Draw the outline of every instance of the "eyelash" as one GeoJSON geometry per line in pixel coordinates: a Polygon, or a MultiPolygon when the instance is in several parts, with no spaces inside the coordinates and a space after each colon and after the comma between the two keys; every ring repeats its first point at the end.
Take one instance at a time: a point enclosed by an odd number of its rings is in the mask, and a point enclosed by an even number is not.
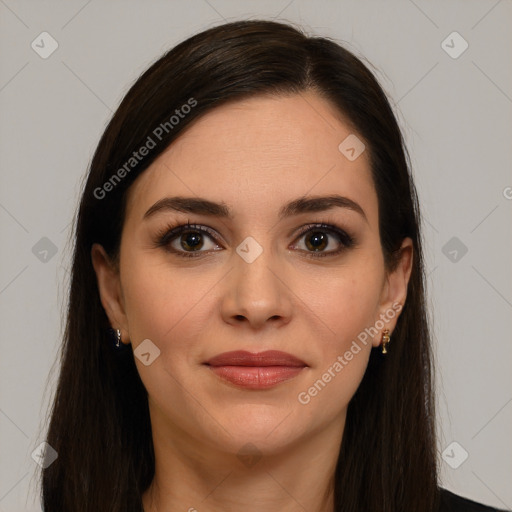
{"type": "MultiPolygon", "coordinates": [[[[201,257],[206,251],[187,252],[168,248],[170,243],[178,236],[186,232],[196,232],[203,233],[215,240],[215,232],[209,228],[196,224],[191,224],[188,221],[187,224],[175,225],[169,225],[155,234],[156,243],[156,247],[163,247],[170,252],[180,257],[189,258],[201,257]]],[[[301,227],[297,236],[297,240],[309,232],[320,231],[326,231],[337,238],[342,247],[336,251],[324,252],[317,252],[307,251],[308,257],[317,258],[339,255],[342,252],[352,247],[356,244],[356,240],[341,229],[334,225],[323,223],[316,223],[301,227]]]]}

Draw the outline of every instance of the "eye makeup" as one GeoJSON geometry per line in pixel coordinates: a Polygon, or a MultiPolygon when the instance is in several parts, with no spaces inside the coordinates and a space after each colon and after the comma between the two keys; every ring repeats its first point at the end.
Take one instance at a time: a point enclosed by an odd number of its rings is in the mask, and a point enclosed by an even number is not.
{"type": "MultiPolygon", "coordinates": [[[[158,230],[155,236],[154,246],[158,248],[162,248],[168,252],[179,257],[190,258],[195,258],[204,256],[220,249],[215,249],[206,251],[196,250],[187,251],[182,248],[178,249],[171,244],[181,236],[181,242],[185,242],[190,246],[186,239],[183,239],[183,235],[195,235],[195,241],[200,237],[206,237],[222,247],[218,242],[220,236],[210,227],[200,224],[191,223],[188,220],[187,223],[170,223],[162,229],[158,230]]],[[[305,237],[310,241],[314,236],[314,240],[322,244],[326,241],[331,245],[331,239],[340,245],[339,249],[329,251],[317,250],[297,249],[300,251],[306,253],[307,257],[317,258],[322,257],[330,257],[338,255],[347,250],[354,247],[357,243],[354,237],[350,235],[342,228],[332,223],[312,223],[301,226],[295,236],[295,240],[305,237]]],[[[314,249],[314,244],[308,244],[314,249]]],[[[296,246],[296,242],[292,245],[296,246]]]]}

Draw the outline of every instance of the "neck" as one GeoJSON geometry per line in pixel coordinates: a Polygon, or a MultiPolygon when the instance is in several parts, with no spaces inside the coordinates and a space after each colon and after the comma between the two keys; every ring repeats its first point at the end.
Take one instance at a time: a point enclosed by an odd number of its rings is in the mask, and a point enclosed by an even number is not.
{"type": "Polygon", "coordinates": [[[153,436],[155,451],[155,475],[151,485],[143,496],[144,512],[180,511],[199,512],[219,510],[230,512],[242,510],[246,512],[305,512],[325,512],[334,510],[334,475],[340,447],[345,417],[340,420],[331,422],[324,430],[311,433],[306,437],[296,437],[294,442],[278,449],[270,444],[268,438],[257,445],[246,442],[239,451],[227,450],[188,437],[185,433],[169,432],[159,428],[163,424],[152,419],[153,436]]]}

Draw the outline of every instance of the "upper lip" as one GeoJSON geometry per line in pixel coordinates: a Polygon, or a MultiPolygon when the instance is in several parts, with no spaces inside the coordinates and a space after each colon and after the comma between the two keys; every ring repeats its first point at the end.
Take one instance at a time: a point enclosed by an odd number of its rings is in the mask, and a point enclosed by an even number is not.
{"type": "Polygon", "coordinates": [[[212,366],[251,366],[255,367],[272,366],[301,367],[307,366],[305,362],[290,354],[282,351],[271,350],[258,353],[252,353],[245,351],[234,351],[222,353],[208,360],[205,364],[212,366]]]}

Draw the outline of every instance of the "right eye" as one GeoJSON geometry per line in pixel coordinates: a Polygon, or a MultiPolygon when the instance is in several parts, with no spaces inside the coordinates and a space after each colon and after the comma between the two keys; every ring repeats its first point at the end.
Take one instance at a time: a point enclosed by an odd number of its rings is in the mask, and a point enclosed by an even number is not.
{"type": "Polygon", "coordinates": [[[182,257],[198,257],[203,253],[218,249],[200,250],[204,248],[204,240],[205,236],[211,240],[215,240],[214,232],[210,227],[187,223],[176,226],[169,226],[157,234],[157,247],[163,247],[170,252],[182,257]]]}

